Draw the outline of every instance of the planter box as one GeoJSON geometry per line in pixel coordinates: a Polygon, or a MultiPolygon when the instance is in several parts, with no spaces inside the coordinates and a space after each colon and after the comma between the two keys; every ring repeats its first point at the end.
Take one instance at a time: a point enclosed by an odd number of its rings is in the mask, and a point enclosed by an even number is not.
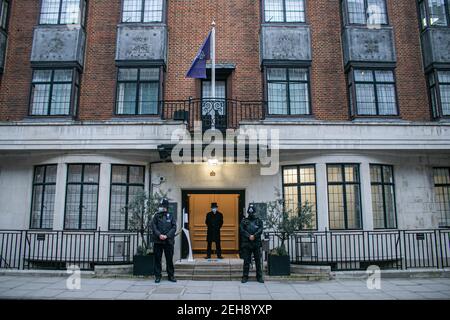
{"type": "Polygon", "coordinates": [[[134,256],[133,271],[133,275],[137,275],[146,276],[154,275],[154,256],[155,255],[152,254],[145,256],[140,255],[136,255],[134,256]]]}
{"type": "Polygon", "coordinates": [[[268,258],[268,271],[270,276],[285,276],[290,275],[290,256],[285,256],[269,255],[268,258]]]}

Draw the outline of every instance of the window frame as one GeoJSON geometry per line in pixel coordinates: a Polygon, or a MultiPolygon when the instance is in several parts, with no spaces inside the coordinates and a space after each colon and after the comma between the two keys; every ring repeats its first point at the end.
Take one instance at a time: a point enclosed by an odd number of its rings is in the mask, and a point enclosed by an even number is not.
{"type": "MultiPolygon", "coordinates": [[[[447,187],[447,185],[450,189],[450,183],[448,184],[436,184],[434,180],[434,171],[436,170],[440,170],[444,169],[448,171],[449,177],[450,175],[450,167],[442,167],[436,166],[438,167],[432,167],[432,177],[433,185],[434,199],[434,203],[438,203],[436,201],[437,195],[436,191],[436,187],[447,187]]],[[[438,213],[440,213],[439,217],[438,228],[442,229],[446,229],[450,228],[450,222],[449,223],[448,225],[441,225],[441,218],[442,220],[441,212],[438,213]]],[[[450,213],[450,212],[446,214],[448,214],[448,218],[445,219],[449,221],[450,221],[450,213]]]]}
{"type": "Polygon", "coordinates": [[[364,229],[363,208],[362,198],[361,181],[361,163],[326,163],[327,188],[327,194],[328,218],[328,222],[329,230],[340,231],[355,231],[364,229]],[[331,228],[330,209],[329,203],[330,199],[329,186],[332,185],[343,185],[343,193],[342,193],[344,209],[344,228],[331,228]],[[360,211],[359,209],[360,227],[358,228],[348,228],[348,219],[346,189],[347,185],[359,185],[359,195],[360,211]],[[331,166],[340,166],[341,168],[342,182],[329,182],[328,168],[331,166]],[[347,182],[345,179],[345,166],[356,166],[358,170],[358,182],[347,182]]]}
{"type": "Polygon", "coordinates": [[[128,210],[126,207],[129,203],[129,190],[130,186],[142,186],[142,190],[145,191],[146,165],[120,164],[111,164],[110,169],[110,186],[109,207],[108,226],[108,230],[113,231],[127,231],[129,226],[128,225],[129,221],[128,210]],[[126,190],[125,219],[125,229],[115,229],[111,227],[112,199],[112,185],[126,186],[126,190]],[[127,178],[126,183],[113,183],[113,168],[117,166],[127,167],[127,178]],[[143,179],[142,184],[130,183],[130,167],[139,167],[143,169],[143,179]]]}
{"type": "Polygon", "coordinates": [[[115,100],[114,115],[122,117],[139,117],[143,116],[148,117],[158,117],[161,113],[161,101],[163,89],[163,74],[161,66],[120,66],[116,68],[116,89],[115,100]],[[140,100],[139,97],[140,91],[140,87],[142,83],[157,83],[158,87],[157,108],[156,113],[138,113],[140,100]],[[122,83],[136,83],[136,91],[135,112],[131,114],[121,113],[118,112],[119,106],[119,102],[118,95],[121,82],[122,83]],[[137,69],[137,80],[119,80],[119,69],[137,69]],[[158,80],[147,80],[141,81],[140,79],[141,69],[158,69],[158,80]]]}
{"type": "Polygon", "coordinates": [[[396,75],[395,68],[385,67],[367,67],[359,66],[357,67],[351,67],[347,73],[347,89],[349,97],[350,114],[352,118],[396,118],[400,117],[400,112],[398,95],[397,84],[397,79],[396,75]],[[374,89],[376,114],[370,115],[359,114],[358,102],[356,92],[356,84],[372,84],[374,89]],[[395,114],[390,114],[384,115],[380,114],[379,100],[378,97],[377,84],[381,85],[385,84],[389,84],[394,86],[395,96],[395,114]],[[373,79],[371,82],[355,81],[355,77],[354,72],[357,70],[364,70],[371,71],[373,79]],[[381,82],[376,80],[375,71],[391,71],[393,76],[393,82],[381,82]]]}
{"type": "Polygon", "coordinates": [[[447,22],[446,26],[436,25],[431,24],[429,8],[429,0],[418,0],[416,3],[418,11],[419,23],[419,27],[420,31],[423,31],[429,28],[449,28],[450,26],[450,0],[443,0],[444,2],[446,17],[447,22]],[[422,17],[421,4],[424,4],[425,12],[424,12],[426,16],[422,17]],[[423,18],[425,18],[426,26],[423,25],[423,18]]]}
{"type": "MultiPolygon", "coordinates": [[[[385,230],[398,229],[397,205],[396,201],[395,180],[394,165],[379,164],[375,163],[369,163],[369,171],[372,166],[380,167],[381,171],[381,182],[373,182],[372,179],[370,181],[371,187],[375,185],[376,186],[381,186],[382,190],[383,210],[383,221],[384,227],[375,227],[374,225],[374,230],[385,230]],[[387,223],[386,198],[385,200],[385,186],[391,186],[393,191],[394,207],[394,227],[386,227],[387,223]],[[389,167],[392,173],[392,183],[384,181],[384,173],[385,167],[389,167]]],[[[373,209],[373,204],[372,207],[373,209]]]]}
{"type": "Polygon", "coordinates": [[[79,0],[79,13],[78,22],[73,24],[71,24],[61,23],[62,8],[63,2],[65,0],[59,0],[59,5],[57,23],[41,23],[41,18],[44,0],[40,0],[39,11],[38,25],[45,26],[69,25],[81,25],[83,29],[84,27],[85,29],[87,14],[88,0],[79,0]]]}
{"type": "Polygon", "coordinates": [[[300,191],[302,186],[315,186],[315,204],[314,202],[315,210],[315,227],[308,229],[299,229],[305,231],[317,231],[319,222],[318,220],[319,214],[318,216],[317,193],[317,171],[316,164],[313,163],[301,164],[283,165],[281,168],[282,188],[282,197],[285,202],[285,187],[297,187],[297,200],[300,205],[302,202],[301,192],[300,191]],[[314,168],[314,182],[300,182],[300,168],[314,168]],[[284,174],[284,170],[290,168],[295,168],[297,171],[297,183],[285,183],[284,174]]]}
{"type": "Polygon", "coordinates": [[[9,25],[9,21],[11,6],[11,1],[9,0],[0,0],[0,30],[4,32],[6,34],[8,33],[9,25]],[[2,18],[4,13],[3,10],[3,4],[6,4],[6,14],[4,17],[4,26],[2,25],[1,16],[2,18]]]}
{"type": "Polygon", "coordinates": [[[64,211],[63,230],[74,231],[93,231],[97,230],[98,222],[99,199],[100,187],[100,179],[101,163],[68,163],[66,166],[66,185],[65,194],[64,211]],[[91,228],[83,229],[82,224],[83,190],[85,185],[97,185],[96,209],[96,213],[95,228],[91,228]],[[69,185],[80,185],[79,211],[78,214],[78,228],[68,228],[66,219],[67,217],[67,203],[68,189],[69,185]],[[94,165],[98,167],[98,181],[94,183],[90,182],[84,182],[84,175],[86,166],[94,166],[94,165]],[[69,182],[69,166],[82,166],[81,177],[81,182],[69,182]]]}
{"type": "MultiPolygon", "coordinates": [[[[54,209],[53,214],[52,227],[48,228],[42,228],[43,213],[42,215],[44,205],[45,187],[48,185],[54,185],[56,190],[56,186],[58,177],[58,165],[55,163],[48,164],[36,165],[33,168],[33,177],[32,181],[31,200],[30,213],[29,230],[53,230],[53,227],[55,210],[54,209]],[[40,212],[40,216],[39,227],[33,227],[32,223],[33,219],[33,209],[35,189],[36,186],[42,186],[42,194],[40,195],[41,199],[40,212]],[[56,173],[55,182],[49,182],[51,183],[46,182],[47,169],[51,166],[56,167],[56,173]],[[44,168],[44,172],[43,183],[36,183],[36,172],[37,168],[41,168],[42,167],[44,168]]],[[[56,204],[56,198],[55,201],[56,204]]]]}
{"type": "Polygon", "coordinates": [[[283,13],[283,21],[276,21],[272,22],[270,21],[266,21],[266,0],[261,0],[261,19],[262,23],[267,24],[307,24],[308,22],[308,14],[307,1],[309,0],[300,0],[303,1],[304,11],[304,21],[286,21],[286,0],[280,0],[282,1],[283,13]]]}
{"type": "Polygon", "coordinates": [[[76,117],[78,112],[81,82],[81,75],[79,69],[74,67],[57,67],[53,68],[43,67],[37,67],[33,68],[30,88],[29,97],[29,101],[28,116],[33,117],[50,117],[54,118],[69,117],[76,117]],[[51,114],[51,107],[52,103],[51,99],[53,91],[54,84],[66,84],[70,83],[66,81],[54,82],[54,75],[56,70],[71,70],[72,72],[70,100],[69,110],[67,114],[51,114]],[[46,114],[33,114],[33,89],[34,84],[46,84],[50,85],[49,96],[47,105],[46,110],[46,114]],[[34,82],[33,78],[36,71],[41,71],[44,70],[52,70],[51,78],[50,82],[34,82]]]}
{"type": "Polygon", "coordinates": [[[145,10],[145,2],[148,0],[142,0],[141,11],[140,10],[141,16],[140,21],[133,22],[133,21],[130,22],[124,21],[125,3],[126,0],[121,0],[121,9],[120,16],[119,21],[120,19],[120,24],[165,24],[167,19],[166,17],[167,11],[167,2],[166,0],[162,0],[162,4],[161,21],[144,22],[145,10]]]}
{"type": "Polygon", "coordinates": [[[267,108],[266,116],[274,118],[286,117],[291,118],[309,118],[314,116],[312,107],[311,94],[311,66],[303,66],[269,65],[264,68],[264,72],[265,92],[267,104],[266,108],[267,108]],[[281,82],[287,84],[286,88],[287,100],[287,114],[274,114],[269,112],[269,83],[279,83],[281,82]],[[304,114],[291,114],[291,104],[290,83],[307,83],[308,99],[308,113],[304,114]],[[286,80],[268,80],[268,69],[285,69],[286,73],[286,80]],[[291,82],[289,78],[290,73],[289,70],[291,69],[302,69],[306,70],[307,74],[307,80],[295,80],[291,82]]]}
{"type": "Polygon", "coordinates": [[[435,68],[426,74],[427,87],[428,91],[428,95],[430,103],[431,113],[432,119],[436,120],[443,119],[450,119],[450,112],[447,116],[443,114],[441,92],[441,85],[446,85],[450,86],[450,82],[443,82],[439,81],[439,77],[438,72],[449,72],[450,74],[450,69],[441,68],[437,69],[435,68]],[[435,93],[436,103],[436,110],[433,106],[433,102],[432,98],[434,92],[435,93]],[[431,77],[435,83],[432,86],[430,83],[431,77]]]}
{"type": "MultiPolygon", "coordinates": [[[[351,23],[350,20],[348,9],[348,0],[341,0],[341,9],[343,24],[345,26],[368,26],[368,0],[363,0],[364,2],[364,10],[366,23],[363,24],[359,23],[351,23]]],[[[382,23],[379,25],[384,26],[389,26],[390,22],[388,8],[386,0],[382,0],[384,4],[386,15],[386,23],[382,23]]]]}

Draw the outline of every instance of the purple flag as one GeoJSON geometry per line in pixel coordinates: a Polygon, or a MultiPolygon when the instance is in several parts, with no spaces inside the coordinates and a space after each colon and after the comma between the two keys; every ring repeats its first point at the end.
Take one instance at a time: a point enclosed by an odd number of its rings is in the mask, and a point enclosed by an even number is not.
{"type": "Polygon", "coordinates": [[[211,58],[210,54],[211,44],[211,30],[208,35],[200,49],[197,54],[189,70],[186,75],[186,77],[193,78],[199,78],[203,79],[207,78],[206,73],[206,61],[211,58]]]}

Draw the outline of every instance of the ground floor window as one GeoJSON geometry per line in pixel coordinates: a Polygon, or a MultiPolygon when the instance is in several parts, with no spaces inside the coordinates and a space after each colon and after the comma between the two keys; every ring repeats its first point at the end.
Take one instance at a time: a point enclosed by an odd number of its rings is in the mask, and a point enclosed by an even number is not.
{"type": "Polygon", "coordinates": [[[450,227],[450,168],[434,168],[434,176],[435,196],[435,200],[437,204],[437,208],[439,212],[439,227],[450,227]]]}
{"type": "Polygon", "coordinates": [[[97,226],[97,219],[98,197],[100,164],[69,164],[68,169],[66,191],[65,226],[63,227],[66,229],[91,230],[95,230],[97,226]]]}
{"type": "Polygon", "coordinates": [[[144,190],[144,178],[145,166],[113,165],[112,165],[111,180],[110,209],[110,215],[109,230],[127,230],[128,228],[129,219],[128,212],[126,208],[127,204],[140,192],[144,190]]]}
{"type": "Polygon", "coordinates": [[[359,165],[357,164],[327,164],[328,188],[328,204],[330,229],[362,229],[361,206],[360,181],[359,165]]]}
{"type": "Polygon", "coordinates": [[[316,182],[315,165],[296,165],[294,166],[287,166],[283,168],[283,194],[286,206],[294,211],[298,208],[308,203],[312,208],[314,216],[311,227],[311,229],[317,229],[316,182]]]}
{"type": "Polygon", "coordinates": [[[56,183],[57,165],[45,165],[41,166],[36,166],[34,170],[31,217],[30,228],[35,229],[52,229],[53,225],[54,208],[55,198],[56,183]]]}
{"type": "Polygon", "coordinates": [[[370,165],[372,204],[374,228],[397,228],[396,218],[395,190],[393,171],[393,167],[388,165],[370,165]]]}

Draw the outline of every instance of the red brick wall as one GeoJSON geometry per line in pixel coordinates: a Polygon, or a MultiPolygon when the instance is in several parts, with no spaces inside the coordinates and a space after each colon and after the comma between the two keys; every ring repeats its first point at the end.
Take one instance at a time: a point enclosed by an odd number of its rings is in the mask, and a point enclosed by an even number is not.
{"type": "MultiPolygon", "coordinates": [[[[185,74],[210,28],[211,21],[215,19],[217,26],[217,63],[236,63],[236,69],[229,80],[231,98],[242,100],[260,100],[264,97],[259,60],[260,0],[170,0],[168,7],[169,50],[164,99],[173,100],[199,96],[199,80],[185,78],[185,74]]],[[[311,69],[311,89],[313,113],[318,120],[348,120],[348,107],[342,54],[339,0],[307,0],[307,20],[311,27],[313,62],[311,69]]],[[[103,120],[112,118],[114,109],[116,77],[115,54],[117,24],[120,20],[120,0],[96,0],[89,2],[85,67],[82,82],[79,112],[80,120],[103,120]]],[[[402,118],[408,120],[429,120],[430,114],[422,65],[416,7],[411,0],[387,0],[390,21],[394,28],[398,63],[396,73],[400,113],[402,118]]],[[[39,10],[38,5],[39,1],[15,0],[12,4],[9,31],[8,49],[4,73],[0,83],[0,120],[22,120],[27,114],[31,75],[30,60],[33,30],[38,21],[39,10]]]]}

